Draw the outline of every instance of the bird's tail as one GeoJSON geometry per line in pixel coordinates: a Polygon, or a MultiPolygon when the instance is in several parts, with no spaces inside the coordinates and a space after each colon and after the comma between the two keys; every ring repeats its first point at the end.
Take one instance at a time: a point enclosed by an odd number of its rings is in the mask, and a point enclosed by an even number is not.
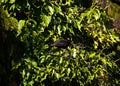
{"type": "Polygon", "coordinates": [[[50,44],[50,46],[54,46],[54,44],[50,44]]]}

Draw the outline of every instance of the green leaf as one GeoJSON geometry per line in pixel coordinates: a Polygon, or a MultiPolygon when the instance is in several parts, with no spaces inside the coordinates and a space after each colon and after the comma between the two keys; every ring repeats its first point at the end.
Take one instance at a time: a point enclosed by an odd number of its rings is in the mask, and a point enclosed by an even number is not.
{"type": "Polygon", "coordinates": [[[26,69],[22,70],[22,77],[25,77],[25,73],[26,74],[25,70],[26,69]]]}
{"type": "Polygon", "coordinates": [[[21,31],[21,30],[24,26],[25,24],[25,20],[20,20],[18,23],[18,30],[21,31]]]}
{"type": "Polygon", "coordinates": [[[60,74],[56,72],[55,71],[55,75],[58,80],[60,78],[60,74]]]}
{"type": "Polygon", "coordinates": [[[21,63],[19,62],[15,63],[17,62],[12,61],[12,70],[19,68],[21,65],[21,63]]]}
{"type": "Polygon", "coordinates": [[[17,0],[10,0],[9,3],[11,4],[15,2],[17,0]]]}
{"type": "Polygon", "coordinates": [[[77,49],[73,49],[73,57],[75,58],[77,55],[77,49]]]}
{"type": "Polygon", "coordinates": [[[105,58],[102,58],[101,60],[103,63],[104,64],[108,63],[107,62],[105,58]]]}
{"type": "Polygon", "coordinates": [[[66,32],[67,28],[63,25],[62,24],[62,28],[64,32],[66,32]]]}
{"type": "Polygon", "coordinates": [[[70,29],[69,27],[70,34],[71,32],[74,36],[75,34],[72,27],[70,29]]]}
{"type": "Polygon", "coordinates": [[[89,57],[92,58],[96,55],[96,52],[91,52],[93,53],[89,54],[89,57]]]}
{"type": "Polygon", "coordinates": [[[60,36],[62,31],[61,30],[61,25],[58,25],[57,27],[58,33],[60,36]]]}
{"type": "Polygon", "coordinates": [[[115,33],[113,33],[112,36],[116,41],[120,41],[120,39],[119,35],[118,35],[115,33]]]}
{"type": "Polygon", "coordinates": [[[12,6],[11,4],[10,10],[14,10],[16,6],[15,5],[14,3],[12,6]]]}
{"type": "Polygon", "coordinates": [[[48,6],[48,7],[50,11],[50,13],[48,14],[53,15],[54,13],[54,8],[50,6],[48,6]]]}
{"type": "Polygon", "coordinates": [[[29,86],[33,86],[34,82],[34,80],[30,81],[28,83],[29,86]]]}
{"type": "Polygon", "coordinates": [[[96,20],[98,20],[100,17],[100,12],[97,8],[95,11],[97,11],[93,13],[95,14],[93,15],[96,20]]]}
{"type": "Polygon", "coordinates": [[[41,24],[46,27],[48,26],[51,21],[51,16],[48,16],[44,14],[45,15],[41,15],[42,21],[42,23],[41,24]]]}
{"type": "Polygon", "coordinates": [[[120,52],[120,45],[118,45],[117,47],[117,51],[118,49],[120,52]]]}
{"type": "Polygon", "coordinates": [[[60,6],[55,6],[55,10],[56,14],[58,13],[63,16],[64,16],[64,15],[60,6]]]}
{"type": "Polygon", "coordinates": [[[70,75],[71,70],[69,67],[67,70],[67,76],[69,76],[69,73],[70,75]]]}
{"type": "Polygon", "coordinates": [[[37,66],[37,62],[33,61],[32,60],[32,64],[35,68],[37,66]]]}
{"type": "Polygon", "coordinates": [[[46,78],[48,74],[45,74],[41,79],[41,81],[44,81],[46,78]]]}
{"type": "Polygon", "coordinates": [[[5,3],[9,0],[0,0],[0,3],[5,3]]]}

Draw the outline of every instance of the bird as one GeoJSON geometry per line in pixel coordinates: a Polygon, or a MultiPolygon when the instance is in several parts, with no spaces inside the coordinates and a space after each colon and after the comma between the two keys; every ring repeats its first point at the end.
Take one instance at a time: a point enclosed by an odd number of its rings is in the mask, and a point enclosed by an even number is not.
{"type": "Polygon", "coordinates": [[[50,46],[54,46],[60,48],[64,48],[64,49],[68,47],[71,43],[71,41],[66,39],[62,40],[59,40],[50,45],[50,46]]]}

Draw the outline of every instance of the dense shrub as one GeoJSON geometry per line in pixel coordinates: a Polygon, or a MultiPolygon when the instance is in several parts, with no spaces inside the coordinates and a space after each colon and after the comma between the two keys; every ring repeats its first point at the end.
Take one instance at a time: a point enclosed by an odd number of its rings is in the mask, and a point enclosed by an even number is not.
{"type": "MultiPolygon", "coordinates": [[[[16,81],[13,83],[26,86],[28,85],[33,86],[62,86],[82,86],[87,85],[94,86],[98,85],[102,86],[111,85],[120,85],[120,78],[118,77],[120,74],[119,66],[118,66],[120,46],[119,43],[120,39],[119,38],[119,34],[115,32],[111,25],[113,19],[108,16],[102,7],[95,5],[96,3],[89,2],[89,7],[83,4],[82,0],[77,1],[67,0],[66,1],[62,0],[23,0],[20,1],[16,0],[4,1],[0,3],[7,12],[8,12],[9,18],[14,18],[13,24],[16,20],[18,22],[10,26],[17,24],[17,28],[13,27],[11,30],[9,26],[7,30],[14,34],[15,41],[17,38],[16,46],[19,46],[18,42],[22,45],[22,49],[18,47],[13,47],[14,51],[10,50],[10,51],[15,53],[9,53],[9,55],[12,59],[10,60],[11,68],[12,72],[9,79],[11,85],[13,84],[12,79],[19,78],[19,83],[16,81]],[[51,47],[50,44],[61,39],[65,39],[72,40],[72,44],[67,48],[63,50],[63,49],[55,47],[51,47]],[[19,51],[18,53],[15,52],[19,51]]],[[[10,22],[12,21],[7,21],[10,22]]]]}

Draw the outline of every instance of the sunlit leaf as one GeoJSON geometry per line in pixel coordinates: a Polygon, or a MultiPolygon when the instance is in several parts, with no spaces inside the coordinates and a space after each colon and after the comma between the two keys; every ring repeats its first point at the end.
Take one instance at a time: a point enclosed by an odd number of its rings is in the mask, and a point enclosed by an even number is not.
{"type": "Polygon", "coordinates": [[[74,36],[74,33],[73,28],[72,28],[67,29],[71,32],[69,33],[72,33],[74,36]]]}
{"type": "Polygon", "coordinates": [[[120,44],[118,47],[117,45],[117,50],[120,50],[120,44]]]}
{"type": "Polygon", "coordinates": [[[67,72],[68,77],[71,71],[70,67],[69,69],[68,67],[67,72]]]}
{"type": "Polygon", "coordinates": [[[35,83],[34,82],[33,80],[28,83],[30,86],[31,86],[35,83]]]}
{"type": "Polygon", "coordinates": [[[91,52],[93,53],[89,54],[89,57],[92,58],[96,55],[96,52],[91,52]]]}
{"type": "Polygon", "coordinates": [[[24,70],[22,72],[22,77],[24,77],[26,73],[24,68],[24,70]]]}
{"type": "Polygon", "coordinates": [[[54,8],[50,6],[48,6],[49,10],[50,10],[50,14],[53,15],[54,13],[54,8]]]}
{"type": "Polygon", "coordinates": [[[46,79],[47,75],[46,73],[44,76],[44,77],[41,78],[41,81],[44,81],[46,79]]]}
{"type": "Polygon", "coordinates": [[[51,16],[48,16],[44,14],[45,15],[41,15],[41,17],[43,21],[42,20],[42,25],[46,27],[48,26],[51,20],[51,16]]]}
{"type": "Polygon", "coordinates": [[[32,61],[32,65],[36,67],[37,65],[38,64],[34,61],[32,61]]]}
{"type": "Polygon", "coordinates": [[[97,49],[98,47],[98,42],[96,41],[95,40],[93,45],[94,49],[97,49]]]}
{"type": "Polygon", "coordinates": [[[106,63],[107,62],[105,58],[102,58],[102,61],[105,65],[106,63]]]}
{"type": "Polygon", "coordinates": [[[55,72],[55,76],[58,80],[60,77],[59,73],[55,72]]]}
{"type": "Polygon", "coordinates": [[[23,28],[25,24],[25,20],[20,20],[18,23],[18,36],[21,32],[22,27],[23,28]]]}
{"type": "Polygon", "coordinates": [[[15,2],[17,0],[10,0],[9,3],[11,4],[15,2]]]}
{"type": "Polygon", "coordinates": [[[63,58],[60,58],[59,64],[60,62],[60,65],[63,61],[63,58]]]}
{"type": "Polygon", "coordinates": [[[62,28],[61,30],[61,26],[60,24],[57,28],[59,36],[60,34],[61,36],[62,28]]]}
{"type": "Polygon", "coordinates": [[[97,11],[93,13],[95,14],[93,15],[97,21],[100,17],[100,12],[97,8],[95,11],[97,11]]]}

